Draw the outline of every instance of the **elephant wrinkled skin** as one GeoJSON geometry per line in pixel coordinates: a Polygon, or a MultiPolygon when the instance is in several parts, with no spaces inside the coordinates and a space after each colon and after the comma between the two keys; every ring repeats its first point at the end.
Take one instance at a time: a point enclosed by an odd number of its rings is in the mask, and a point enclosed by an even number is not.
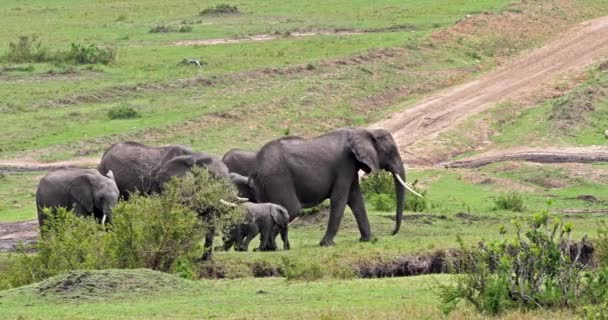
{"type": "Polygon", "coordinates": [[[362,170],[368,173],[382,169],[391,172],[394,178],[397,205],[396,214],[396,223],[393,235],[399,231],[402,219],[405,195],[405,186],[398,180],[405,181],[405,168],[392,135],[386,129],[370,130],[359,128],[342,128],[320,136],[308,139],[293,137],[276,139],[264,145],[257,154],[257,168],[251,179],[257,202],[269,202],[279,204],[286,208],[292,220],[298,216],[303,208],[317,205],[329,198],[331,203],[330,216],[325,234],[320,242],[322,246],[333,245],[346,205],[350,207],[355,217],[361,236],[360,241],[370,241],[372,236],[363,197],[359,186],[358,171],[362,170]]]}
{"type": "Polygon", "coordinates": [[[103,223],[112,221],[112,207],[117,203],[119,196],[119,192],[113,174],[110,170],[106,176],[94,169],[66,168],[62,168],[49,173],[41,179],[36,192],[36,204],[38,213],[39,225],[42,227],[46,218],[44,208],[52,208],[62,207],[68,210],[74,210],[75,214],[84,216],[92,215],[99,221],[103,223]]]}

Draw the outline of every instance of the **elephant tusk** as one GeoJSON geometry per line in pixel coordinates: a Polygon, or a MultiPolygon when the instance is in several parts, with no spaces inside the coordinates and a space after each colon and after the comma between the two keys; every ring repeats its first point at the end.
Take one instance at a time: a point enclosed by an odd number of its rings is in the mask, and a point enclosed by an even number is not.
{"type": "Polygon", "coordinates": [[[223,204],[230,207],[237,207],[237,204],[229,202],[223,199],[218,200],[223,204]]]}
{"type": "Polygon", "coordinates": [[[405,183],[402,179],[398,174],[395,174],[396,179],[407,189],[411,192],[419,197],[424,198],[422,195],[413,190],[412,186],[411,188],[406,182],[405,183]]]}
{"type": "Polygon", "coordinates": [[[248,198],[238,197],[238,196],[236,197],[239,202],[248,202],[249,200],[248,198]]]}
{"type": "Polygon", "coordinates": [[[105,220],[106,222],[107,215],[104,214],[101,221],[102,226],[105,225],[105,220]]]}

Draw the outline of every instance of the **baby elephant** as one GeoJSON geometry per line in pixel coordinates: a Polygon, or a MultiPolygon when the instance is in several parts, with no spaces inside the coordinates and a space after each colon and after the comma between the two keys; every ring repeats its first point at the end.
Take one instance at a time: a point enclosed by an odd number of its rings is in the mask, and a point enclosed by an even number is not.
{"type": "Polygon", "coordinates": [[[283,207],[279,205],[271,203],[259,203],[246,202],[244,205],[246,209],[245,222],[232,227],[228,233],[224,235],[224,250],[229,250],[233,245],[237,251],[248,251],[249,242],[260,233],[260,243],[259,250],[264,251],[277,251],[276,238],[280,233],[284,250],[289,250],[288,231],[289,216],[287,210],[283,207]]]}
{"type": "Polygon", "coordinates": [[[36,202],[38,213],[39,224],[42,228],[45,219],[44,208],[53,208],[62,207],[68,210],[73,210],[76,215],[92,215],[103,224],[112,220],[112,207],[117,203],[119,196],[119,192],[112,171],[109,171],[105,177],[95,169],[66,168],[62,168],[51,172],[42,178],[38,186],[36,194],[36,202]]]}

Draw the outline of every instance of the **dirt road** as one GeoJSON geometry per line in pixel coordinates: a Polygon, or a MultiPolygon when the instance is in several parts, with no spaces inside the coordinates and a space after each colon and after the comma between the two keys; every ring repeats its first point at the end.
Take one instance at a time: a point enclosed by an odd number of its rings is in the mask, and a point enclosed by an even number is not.
{"type": "Polygon", "coordinates": [[[96,166],[99,160],[96,158],[78,158],[70,160],[53,162],[40,162],[30,159],[22,159],[0,160],[0,172],[14,172],[37,171],[51,170],[63,167],[70,167],[91,168],[96,166]]]}
{"type": "MultiPolygon", "coordinates": [[[[406,152],[413,144],[423,144],[437,138],[439,134],[453,128],[464,120],[489,108],[500,101],[520,99],[541,88],[544,84],[560,75],[582,70],[601,59],[608,57],[608,16],[582,23],[541,48],[537,49],[502,67],[486,74],[474,81],[450,88],[429,96],[415,105],[395,114],[388,119],[376,123],[371,127],[388,129],[393,134],[399,146],[406,163],[417,165],[433,165],[443,159],[433,159],[429,161],[425,155],[413,155],[406,152]]],[[[422,147],[416,150],[426,150],[422,147]]]]}
{"type": "Polygon", "coordinates": [[[567,147],[569,148],[549,149],[535,149],[523,148],[494,151],[486,153],[469,158],[442,163],[441,165],[448,168],[477,168],[492,163],[504,161],[514,161],[521,160],[540,163],[561,163],[574,162],[579,163],[604,162],[608,162],[608,147],[567,147]]]}

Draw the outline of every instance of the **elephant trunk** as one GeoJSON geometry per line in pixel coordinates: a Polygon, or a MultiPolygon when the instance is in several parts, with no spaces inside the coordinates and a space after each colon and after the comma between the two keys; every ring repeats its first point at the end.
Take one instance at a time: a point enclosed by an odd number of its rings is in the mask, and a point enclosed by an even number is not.
{"type": "Polygon", "coordinates": [[[403,213],[405,201],[405,187],[399,180],[405,181],[405,169],[403,165],[401,165],[401,169],[397,171],[392,172],[394,181],[396,196],[396,221],[395,228],[392,234],[394,235],[398,233],[400,229],[401,224],[403,217],[403,213]]]}
{"type": "Polygon", "coordinates": [[[105,206],[103,209],[103,215],[101,219],[101,224],[104,225],[107,221],[107,223],[111,223],[112,219],[112,210],[110,206],[105,206]]]}

